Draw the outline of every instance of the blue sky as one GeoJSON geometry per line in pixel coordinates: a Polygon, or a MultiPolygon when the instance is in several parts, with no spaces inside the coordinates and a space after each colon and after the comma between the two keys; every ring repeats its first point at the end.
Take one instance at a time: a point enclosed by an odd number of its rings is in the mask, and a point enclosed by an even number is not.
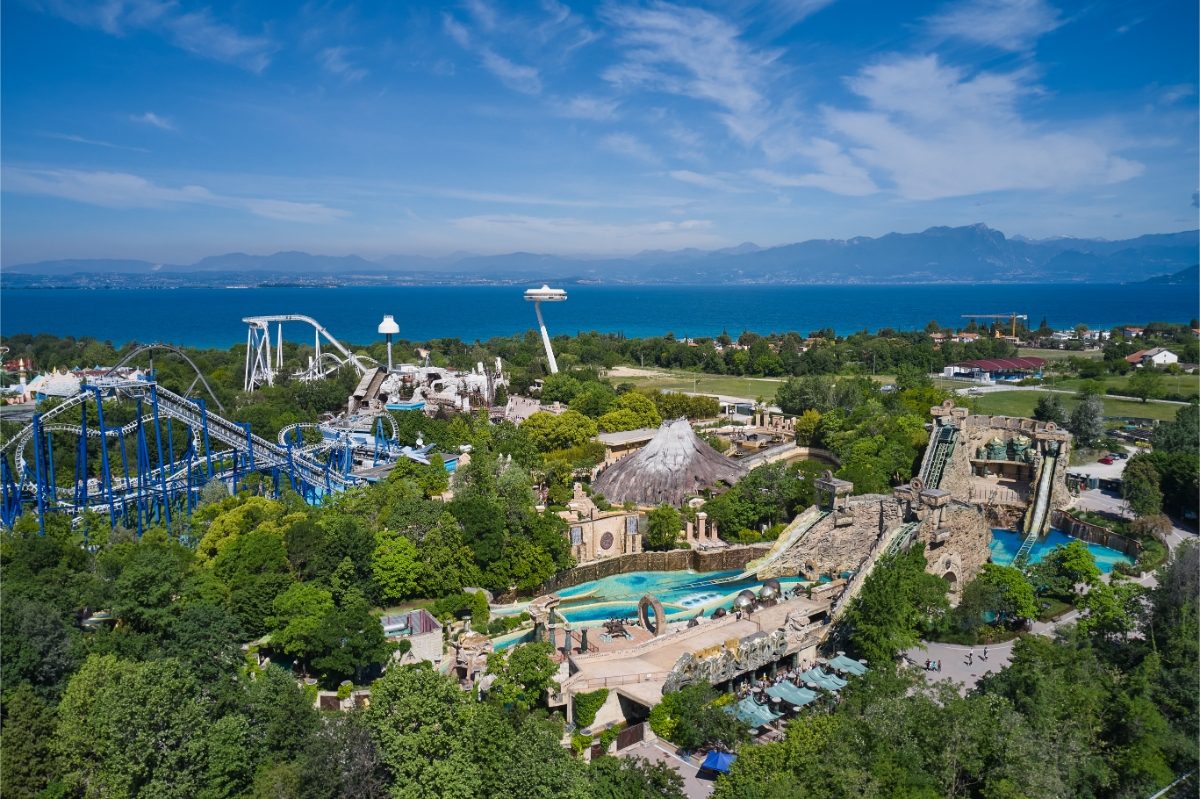
{"type": "Polygon", "coordinates": [[[659,2],[381,3],[190,3],[182,0],[13,0],[2,7],[2,262],[69,257],[117,257],[181,263],[228,251],[385,254],[529,251],[590,254],[837,238],[983,222],[1011,234],[1120,237],[1193,228],[1197,223],[1197,3],[1134,1],[971,0],[955,3],[766,0],[691,6],[659,2]]]}

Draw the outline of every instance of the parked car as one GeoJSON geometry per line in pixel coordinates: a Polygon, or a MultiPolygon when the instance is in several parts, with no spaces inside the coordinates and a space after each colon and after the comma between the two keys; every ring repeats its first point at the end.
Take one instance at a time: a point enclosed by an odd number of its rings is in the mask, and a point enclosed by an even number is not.
{"type": "Polygon", "coordinates": [[[1106,465],[1112,465],[1114,462],[1114,458],[1107,455],[1099,459],[1099,463],[1106,465]]]}

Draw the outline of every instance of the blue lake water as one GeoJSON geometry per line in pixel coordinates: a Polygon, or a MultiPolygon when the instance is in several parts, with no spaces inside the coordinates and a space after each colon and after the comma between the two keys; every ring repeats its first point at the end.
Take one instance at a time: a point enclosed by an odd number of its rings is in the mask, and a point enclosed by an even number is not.
{"type": "MultiPolygon", "coordinates": [[[[595,330],[641,337],[672,332],[678,337],[742,332],[806,332],[828,327],[841,334],[887,327],[900,330],[922,329],[930,319],[950,327],[964,324],[961,314],[1015,311],[1028,314],[1034,326],[1045,316],[1051,326],[1063,328],[1082,323],[1094,328],[1153,321],[1186,322],[1200,315],[1200,302],[1195,291],[1160,285],[1067,285],[781,286],[569,286],[569,301],[545,308],[546,320],[552,335],[595,330]]],[[[246,339],[245,316],[292,313],[313,316],[344,342],[364,344],[378,340],[376,328],[383,314],[394,314],[404,340],[457,337],[467,341],[522,333],[534,327],[534,311],[522,298],[523,287],[479,286],[321,288],[52,290],[5,289],[0,295],[0,336],[24,333],[88,336],[116,343],[163,341],[190,346],[227,348],[246,339]]],[[[311,329],[294,326],[284,337],[311,342],[311,329]]]]}
{"type": "MultiPolygon", "coordinates": [[[[993,562],[1000,565],[1011,565],[1023,541],[1023,535],[1010,530],[1000,529],[993,529],[993,539],[990,545],[993,562]]],[[[1089,542],[1085,542],[1096,560],[1097,565],[1105,575],[1111,572],[1117,563],[1133,563],[1135,559],[1119,551],[1089,542]]],[[[1031,550],[1029,561],[1032,564],[1039,562],[1055,548],[1066,545],[1075,539],[1057,530],[1051,530],[1049,534],[1034,544],[1031,550]]]]}

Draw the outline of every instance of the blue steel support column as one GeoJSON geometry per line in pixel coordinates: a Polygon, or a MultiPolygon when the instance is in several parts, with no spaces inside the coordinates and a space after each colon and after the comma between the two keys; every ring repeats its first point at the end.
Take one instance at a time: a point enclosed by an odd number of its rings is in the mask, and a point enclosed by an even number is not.
{"type": "Polygon", "coordinates": [[[292,447],[293,438],[296,434],[296,430],[292,430],[290,434],[285,436],[286,449],[287,455],[287,466],[289,479],[294,490],[300,493],[296,481],[292,447]]]}
{"type": "Polygon", "coordinates": [[[35,470],[35,492],[38,516],[39,534],[44,536],[45,529],[44,522],[44,478],[42,461],[41,414],[35,413],[32,419],[32,436],[34,444],[35,470]]]}
{"type": "Polygon", "coordinates": [[[201,422],[207,469],[207,476],[210,480],[214,477],[214,472],[212,462],[212,453],[208,427],[206,404],[204,398],[198,398],[196,401],[200,410],[201,422]]]}
{"type": "Polygon", "coordinates": [[[116,514],[111,485],[111,474],[108,453],[108,440],[104,421],[102,399],[100,389],[96,387],[92,389],[95,393],[97,404],[97,421],[101,445],[102,477],[103,490],[110,509],[110,527],[116,527],[116,514]]]}
{"type": "Polygon", "coordinates": [[[87,442],[88,436],[86,402],[81,404],[81,415],[80,432],[77,447],[75,471],[74,502],[76,510],[85,509],[88,503],[88,483],[87,459],[88,453],[87,442]]]}
{"type": "Polygon", "coordinates": [[[152,412],[154,423],[154,432],[156,443],[160,487],[161,491],[161,504],[163,516],[169,529],[171,521],[170,506],[167,488],[165,465],[162,443],[162,437],[156,384],[151,384],[151,393],[152,412]]]}
{"type": "Polygon", "coordinates": [[[0,454],[0,493],[0,521],[6,526],[11,526],[21,511],[20,499],[20,487],[14,478],[7,455],[0,454]]]}
{"type": "Polygon", "coordinates": [[[57,492],[53,456],[52,434],[48,429],[45,434],[46,443],[47,467],[48,471],[47,484],[48,492],[51,502],[57,505],[57,492]]]}
{"type": "MultiPolygon", "coordinates": [[[[138,526],[138,534],[139,540],[143,533],[143,527],[142,516],[146,501],[146,493],[145,488],[147,480],[148,462],[149,458],[144,429],[142,399],[138,397],[136,407],[136,438],[135,451],[137,462],[137,483],[135,504],[138,526]]],[[[148,522],[149,512],[146,508],[148,522]]]]}

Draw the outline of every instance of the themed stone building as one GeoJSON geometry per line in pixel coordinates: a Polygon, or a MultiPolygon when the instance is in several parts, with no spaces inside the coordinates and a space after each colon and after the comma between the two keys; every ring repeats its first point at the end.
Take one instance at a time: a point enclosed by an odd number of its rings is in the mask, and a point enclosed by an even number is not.
{"type": "Polygon", "coordinates": [[[590,497],[584,493],[580,484],[576,482],[572,499],[568,503],[568,510],[559,514],[567,523],[572,556],[578,564],[585,564],[621,555],[641,552],[645,520],[638,512],[619,509],[600,511],[590,497]]]}

